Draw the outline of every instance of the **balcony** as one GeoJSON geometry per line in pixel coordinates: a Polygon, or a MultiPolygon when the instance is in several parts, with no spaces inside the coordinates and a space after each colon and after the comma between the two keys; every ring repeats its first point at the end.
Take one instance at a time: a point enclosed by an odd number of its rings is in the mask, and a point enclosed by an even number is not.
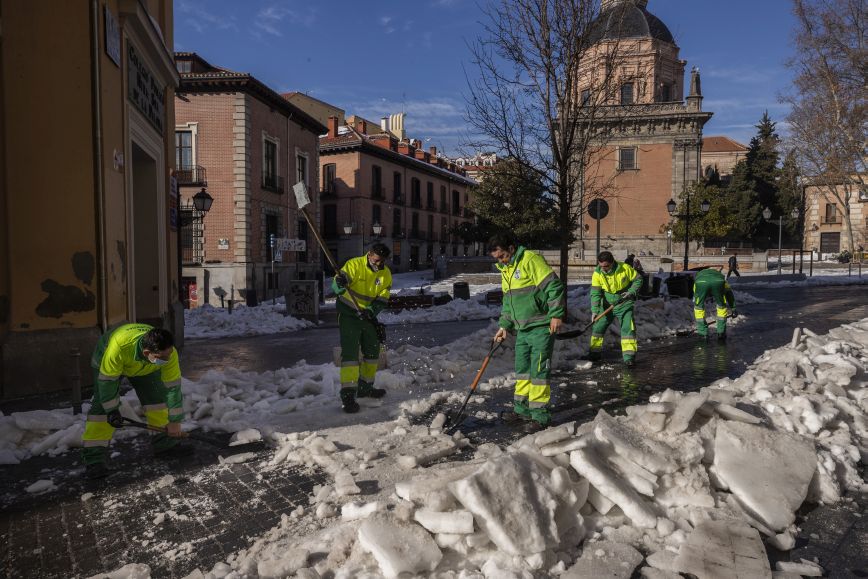
{"type": "Polygon", "coordinates": [[[284,179],[283,177],[263,172],[261,185],[263,189],[280,194],[284,193],[284,179]]]}
{"type": "Polygon", "coordinates": [[[372,187],[371,198],[377,200],[385,200],[385,188],[381,187],[372,187]]]}
{"type": "Polygon", "coordinates": [[[337,191],[334,183],[327,183],[320,192],[320,198],[333,198],[337,197],[337,191]]]}
{"type": "Polygon", "coordinates": [[[402,194],[398,193],[394,194],[393,203],[396,205],[405,205],[406,203],[406,199],[402,194]]]}
{"type": "Polygon", "coordinates": [[[412,208],[421,209],[422,206],[421,199],[417,197],[412,198],[411,206],[412,208]]]}
{"type": "Polygon", "coordinates": [[[457,205],[452,208],[452,214],[456,216],[459,216],[461,213],[461,208],[457,205]]]}
{"type": "Polygon", "coordinates": [[[838,224],[840,221],[837,216],[827,216],[822,219],[822,224],[827,225],[831,225],[838,224]]]}
{"type": "Polygon", "coordinates": [[[440,207],[440,212],[443,213],[449,213],[449,208],[447,203],[441,202],[440,207]]]}
{"type": "Polygon", "coordinates": [[[437,207],[435,203],[433,202],[428,202],[426,205],[426,210],[431,211],[436,211],[437,209],[437,207]]]}
{"type": "Polygon", "coordinates": [[[406,237],[406,230],[403,229],[399,227],[393,227],[392,236],[393,239],[402,239],[406,237]]]}
{"type": "Polygon", "coordinates": [[[174,173],[179,186],[207,186],[206,169],[198,165],[193,166],[183,167],[177,168],[174,173]]]}

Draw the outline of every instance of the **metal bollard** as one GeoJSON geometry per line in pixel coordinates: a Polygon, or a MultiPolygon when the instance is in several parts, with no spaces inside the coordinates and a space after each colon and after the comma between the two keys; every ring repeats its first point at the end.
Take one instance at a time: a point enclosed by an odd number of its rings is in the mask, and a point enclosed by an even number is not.
{"type": "Polygon", "coordinates": [[[72,371],[70,376],[71,384],[71,390],[73,413],[75,415],[81,414],[82,410],[81,389],[80,358],[80,352],[78,348],[72,348],[70,352],[72,363],[72,371]]]}

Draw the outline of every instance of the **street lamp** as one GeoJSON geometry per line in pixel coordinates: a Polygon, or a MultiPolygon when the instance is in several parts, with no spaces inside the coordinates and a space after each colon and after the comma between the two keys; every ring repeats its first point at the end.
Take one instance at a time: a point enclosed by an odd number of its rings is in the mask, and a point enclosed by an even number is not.
{"type": "MultiPolygon", "coordinates": [[[[777,217],[779,229],[778,258],[778,275],[781,275],[782,271],[781,261],[782,247],[782,223],[783,215],[777,217]]],[[[772,211],[767,207],[762,211],[763,218],[767,221],[771,221],[772,211]]],[[[795,207],[791,213],[792,219],[799,219],[799,209],[795,207]]]]}
{"type": "Polygon", "coordinates": [[[204,187],[192,197],[193,203],[196,210],[203,213],[207,213],[211,208],[213,201],[213,197],[209,195],[204,187]]]}
{"type": "MultiPolygon", "coordinates": [[[[685,191],[686,209],[685,214],[676,214],[677,204],[672,198],[666,205],[669,216],[685,220],[685,248],[683,264],[683,271],[689,270],[689,238],[690,216],[690,196],[689,191],[685,191]]],[[[701,212],[704,214],[710,210],[710,202],[704,199],[700,205],[701,212]]]]}
{"type": "Polygon", "coordinates": [[[379,222],[376,222],[372,225],[372,229],[375,236],[379,238],[381,236],[382,230],[382,226],[379,222]]]}
{"type": "Polygon", "coordinates": [[[353,232],[354,227],[352,223],[347,222],[343,227],[344,234],[348,236],[352,234],[353,232]]]}

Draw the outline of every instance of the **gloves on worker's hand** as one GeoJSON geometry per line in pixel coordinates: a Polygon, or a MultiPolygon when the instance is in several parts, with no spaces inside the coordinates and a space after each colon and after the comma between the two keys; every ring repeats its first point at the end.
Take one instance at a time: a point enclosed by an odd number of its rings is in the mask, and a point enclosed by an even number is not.
{"type": "Polygon", "coordinates": [[[124,426],[124,420],[118,409],[107,414],[107,420],[108,424],[114,428],[120,428],[124,426]]]}
{"type": "Polygon", "coordinates": [[[734,319],[738,317],[738,312],[734,309],[733,308],[730,312],[730,318],[734,319]]]}
{"type": "Polygon", "coordinates": [[[334,277],[335,283],[338,287],[343,289],[347,288],[349,284],[349,280],[347,275],[343,272],[340,272],[334,277]]]}
{"type": "Polygon", "coordinates": [[[628,301],[634,301],[636,298],[636,294],[630,291],[626,291],[619,294],[620,298],[618,304],[624,303],[628,301]]]}

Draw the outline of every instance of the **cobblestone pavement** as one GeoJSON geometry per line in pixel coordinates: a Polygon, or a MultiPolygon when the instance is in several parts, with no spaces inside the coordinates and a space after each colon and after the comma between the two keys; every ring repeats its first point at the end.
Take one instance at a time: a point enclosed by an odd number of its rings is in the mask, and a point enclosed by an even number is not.
{"type": "MultiPolygon", "coordinates": [[[[307,507],[310,491],[327,479],[322,472],[283,465],[268,467],[271,450],[259,450],[255,460],[242,464],[220,464],[219,457],[247,450],[242,447],[221,450],[196,442],[197,456],[184,462],[152,460],[145,436],[115,442],[117,472],[100,484],[83,481],[76,453],[31,459],[20,465],[0,469],[0,576],[54,578],[89,575],[114,570],[131,561],[150,565],[154,577],[182,577],[196,567],[207,569],[245,546],[299,506],[307,507]],[[28,495],[23,489],[37,479],[52,479],[59,489],[46,495],[28,495]],[[88,501],[82,500],[83,493],[94,493],[88,501]]],[[[617,352],[607,352],[604,364],[586,372],[557,374],[553,379],[556,421],[591,420],[601,407],[618,414],[625,406],[644,402],[652,394],[667,388],[694,390],[724,376],[736,376],[764,350],[787,344],[797,324],[821,333],[842,323],[868,316],[868,302],[864,288],[792,288],[750,291],[770,302],[739,307],[749,317],[732,330],[729,343],[698,344],[692,336],[682,336],[640,345],[639,365],[630,371],[619,365],[617,352]]],[[[799,522],[802,529],[794,552],[769,554],[772,559],[818,558],[830,577],[868,577],[868,533],[866,529],[866,496],[860,495],[832,507],[806,507],[799,522]]],[[[461,428],[477,442],[508,443],[519,435],[496,422],[469,418],[461,428]]],[[[493,412],[509,406],[505,391],[498,391],[470,409],[493,412]]],[[[488,323],[476,321],[472,327],[454,323],[450,333],[464,335],[488,323]]],[[[304,353],[284,348],[284,359],[304,353]]],[[[278,352],[280,336],[275,338],[274,351],[278,352]]],[[[306,518],[297,523],[317,525],[306,518]]],[[[299,527],[306,534],[316,528],[299,527]]]]}

